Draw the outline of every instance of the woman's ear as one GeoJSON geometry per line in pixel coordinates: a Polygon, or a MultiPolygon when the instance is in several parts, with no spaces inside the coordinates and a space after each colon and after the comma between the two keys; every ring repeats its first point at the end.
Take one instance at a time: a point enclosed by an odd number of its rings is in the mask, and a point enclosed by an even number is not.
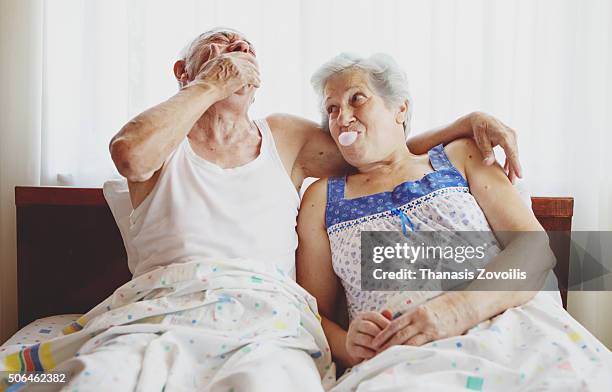
{"type": "Polygon", "coordinates": [[[178,82],[181,87],[185,85],[188,81],[188,75],[185,68],[185,61],[183,60],[179,60],[175,62],[173,69],[174,75],[178,82]]]}
{"type": "Polygon", "coordinates": [[[409,107],[409,102],[405,101],[399,106],[398,111],[396,114],[396,123],[401,124],[403,124],[406,120],[409,107]]]}

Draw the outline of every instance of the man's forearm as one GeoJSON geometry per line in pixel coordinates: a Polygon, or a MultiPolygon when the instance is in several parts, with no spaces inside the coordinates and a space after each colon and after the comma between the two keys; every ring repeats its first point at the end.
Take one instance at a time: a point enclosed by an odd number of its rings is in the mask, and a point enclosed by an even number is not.
{"type": "Polygon", "coordinates": [[[423,133],[414,136],[408,139],[407,144],[411,152],[417,154],[424,154],[432,148],[440,144],[447,144],[457,139],[464,137],[468,137],[472,135],[472,130],[470,122],[470,116],[473,114],[468,114],[447,125],[438,127],[423,133]]]}
{"type": "Polygon", "coordinates": [[[112,157],[119,172],[132,181],[141,181],[158,169],[169,155],[187,135],[195,123],[209,107],[218,100],[218,93],[214,88],[204,84],[199,84],[186,87],[167,100],[147,110],[128,122],[112,140],[110,147],[112,157]]]}

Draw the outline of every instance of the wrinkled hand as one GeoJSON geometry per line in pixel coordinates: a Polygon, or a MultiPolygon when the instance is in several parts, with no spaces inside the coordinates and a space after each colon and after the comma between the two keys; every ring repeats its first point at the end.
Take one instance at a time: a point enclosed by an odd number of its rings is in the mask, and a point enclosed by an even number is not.
{"type": "Polygon", "coordinates": [[[504,170],[513,184],[517,177],[522,179],[522,170],[519,158],[516,131],[507,126],[499,120],[492,116],[481,112],[475,112],[469,115],[469,119],[472,129],[474,138],[477,145],[483,154],[484,158],[485,164],[492,165],[495,161],[495,157],[493,153],[493,147],[498,145],[502,147],[505,153],[506,157],[504,165],[504,170]]]}
{"type": "Polygon", "coordinates": [[[478,320],[474,308],[464,300],[460,292],[447,292],[419,306],[412,311],[401,316],[390,322],[374,339],[370,344],[378,353],[394,345],[407,345],[420,346],[426,343],[453,336],[461,335],[467,330],[477,324],[478,320]]]}
{"type": "Polygon", "coordinates": [[[226,98],[244,87],[251,86],[257,88],[260,86],[260,78],[257,61],[254,56],[241,52],[232,52],[221,54],[204,63],[191,84],[197,84],[204,83],[212,86],[218,91],[220,100],[226,98]]]}
{"type": "Polygon", "coordinates": [[[376,355],[376,348],[372,343],[374,338],[382,332],[391,322],[381,314],[377,312],[366,312],[359,313],[351,323],[348,330],[346,341],[346,347],[348,354],[352,357],[353,361],[352,366],[356,365],[364,360],[369,359],[376,355]]]}

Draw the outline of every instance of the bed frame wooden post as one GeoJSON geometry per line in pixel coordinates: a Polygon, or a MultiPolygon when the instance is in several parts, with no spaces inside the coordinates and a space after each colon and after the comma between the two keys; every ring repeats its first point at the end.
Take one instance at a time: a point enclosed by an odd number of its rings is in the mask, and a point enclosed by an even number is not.
{"type": "Polygon", "coordinates": [[[554,270],[558,280],[561,295],[563,303],[563,307],[567,309],[567,297],[569,281],[569,269],[571,238],[571,232],[574,202],[573,197],[532,197],[532,209],[539,222],[547,232],[561,232],[565,235],[555,235],[551,236],[551,247],[557,259],[557,263],[554,270]]]}

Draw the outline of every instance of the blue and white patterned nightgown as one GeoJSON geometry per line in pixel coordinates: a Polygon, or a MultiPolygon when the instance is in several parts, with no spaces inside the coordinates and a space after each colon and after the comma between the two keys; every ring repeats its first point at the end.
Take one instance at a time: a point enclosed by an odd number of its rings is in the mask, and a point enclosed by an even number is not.
{"type": "MultiPolygon", "coordinates": [[[[346,177],[328,179],[328,193],[326,211],[326,224],[331,248],[333,268],[342,282],[347,298],[349,317],[352,320],[356,313],[367,311],[381,311],[396,293],[389,291],[361,291],[361,231],[482,231],[484,240],[495,245],[487,251],[495,253],[499,251],[496,240],[483,212],[469,191],[468,183],[449,160],[442,145],[438,145],[428,152],[433,172],[429,173],[419,180],[403,182],[390,191],[349,199],[345,198],[346,177]]],[[[414,306],[440,293],[432,291],[428,292],[413,292],[410,296],[410,303],[414,306]]]]}
{"type": "MultiPolygon", "coordinates": [[[[340,379],[333,391],[427,390],[433,391],[468,390],[476,391],[549,390],[586,391],[612,390],[612,353],[561,307],[558,292],[541,292],[523,306],[509,309],[494,318],[482,322],[462,335],[431,342],[419,347],[409,346],[395,346],[358,365],[340,379]]],[[[481,231],[495,238],[481,209],[469,191],[468,183],[449,160],[441,144],[428,152],[433,171],[419,180],[400,183],[393,191],[349,199],[345,199],[346,178],[329,178],[326,212],[326,225],[331,247],[333,267],[345,290],[350,319],[360,312],[382,310],[401,299],[411,301],[411,307],[423,302],[440,293],[431,291],[410,292],[374,291],[361,291],[361,246],[360,235],[361,231],[400,231],[404,230],[425,231],[481,231]]]]}

